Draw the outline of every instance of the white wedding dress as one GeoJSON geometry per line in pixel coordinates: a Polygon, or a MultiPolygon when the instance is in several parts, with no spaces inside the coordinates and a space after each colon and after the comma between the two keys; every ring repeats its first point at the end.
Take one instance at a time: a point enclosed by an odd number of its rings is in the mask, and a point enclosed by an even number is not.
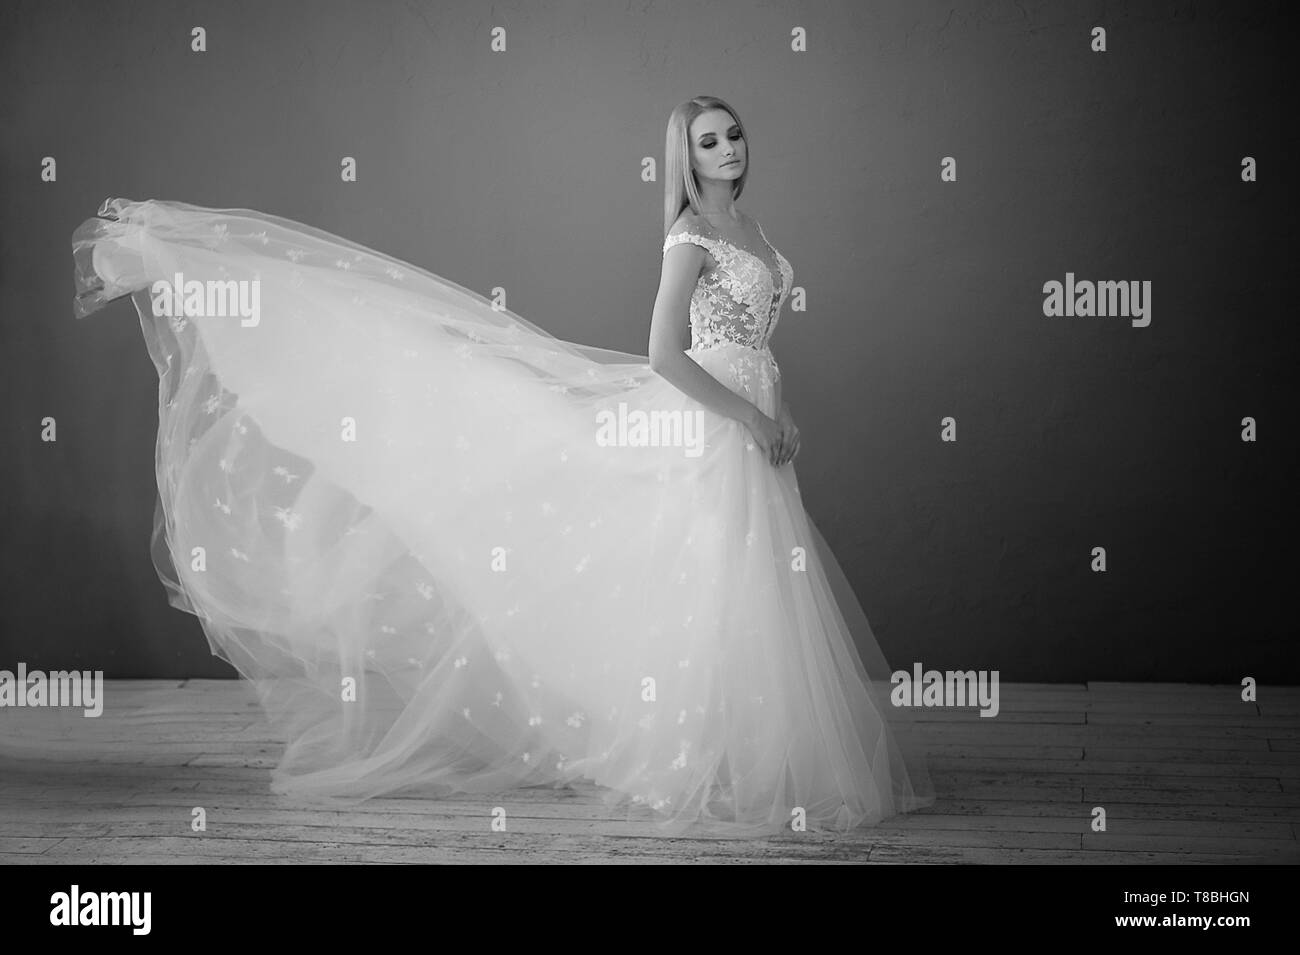
{"type": "MultiPolygon", "coordinates": [[[[798,817],[812,829],[847,829],[930,804],[934,793],[921,756],[899,741],[890,724],[906,718],[889,704],[889,671],[851,588],[804,510],[793,465],[773,468],[741,424],[707,411],[651,370],[644,357],[567,343],[446,279],[301,224],[250,210],[214,210],[173,202],[112,199],[73,235],[78,318],[131,293],[160,379],[155,562],[174,605],[199,616],[213,651],[251,681],[286,750],[270,781],[273,791],[333,806],[391,794],[501,793],[514,787],[595,781],[610,801],[675,833],[704,822],[744,835],[788,830],[798,817]],[[214,314],[155,315],[153,283],[258,283],[257,320],[214,314]],[[695,444],[644,441],[637,411],[703,422],[695,444]],[[625,425],[614,442],[598,437],[611,417],[625,425]]],[[[714,235],[682,233],[666,240],[703,244],[718,265],[700,278],[691,303],[692,359],[772,416],[777,368],[767,344],[792,283],[792,267],[769,243],[767,260],[714,235]]]]}

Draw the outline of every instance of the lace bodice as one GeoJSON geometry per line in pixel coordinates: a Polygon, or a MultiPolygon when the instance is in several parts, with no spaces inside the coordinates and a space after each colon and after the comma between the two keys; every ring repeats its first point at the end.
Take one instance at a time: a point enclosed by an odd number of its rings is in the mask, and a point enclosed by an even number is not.
{"type": "Polygon", "coordinates": [[[759,224],[758,229],[772,260],[766,260],[705,229],[693,226],[665,238],[663,252],[685,241],[703,246],[712,256],[716,266],[705,271],[699,278],[690,303],[691,350],[697,352],[728,344],[765,351],[776,326],[781,308],[792,286],[793,266],[771,245],[759,224]]]}

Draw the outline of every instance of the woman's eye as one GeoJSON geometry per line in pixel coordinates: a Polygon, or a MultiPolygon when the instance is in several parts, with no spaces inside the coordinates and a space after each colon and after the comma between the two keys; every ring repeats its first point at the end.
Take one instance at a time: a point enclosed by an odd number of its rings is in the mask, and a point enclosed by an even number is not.
{"type": "MultiPolygon", "coordinates": [[[[701,144],[701,148],[710,149],[717,145],[716,141],[710,141],[701,144]]],[[[738,141],[743,137],[738,132],[728,137],[728,138],[734,141],[738,141]]]]}

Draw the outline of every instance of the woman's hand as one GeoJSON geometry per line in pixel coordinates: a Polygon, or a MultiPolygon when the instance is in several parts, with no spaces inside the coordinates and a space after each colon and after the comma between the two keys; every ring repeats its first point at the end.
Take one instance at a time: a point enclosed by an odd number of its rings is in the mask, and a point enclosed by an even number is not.
{"type": "Polygon", "coordinates": [[[760,449],[772,464],[776,465],[782,445],[783,432],[779,423],[755,407],[745,423],[760,449]]]}
{"type": "Polygon", "coordinates": [[[800,432],[793,420],[788,404],[783,401],[778,416],[777,423],[781,431],[780,452],[776,461],[777,466],[783,466],[796,456],[800,447],[800,432]]]}

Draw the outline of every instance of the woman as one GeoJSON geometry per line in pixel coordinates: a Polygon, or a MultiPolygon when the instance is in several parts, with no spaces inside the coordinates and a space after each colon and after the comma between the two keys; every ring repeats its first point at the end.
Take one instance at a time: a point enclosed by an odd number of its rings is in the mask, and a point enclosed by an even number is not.
{"type": "Polygon", "coordinates": [[[175,605],[200,616],[212,650],[252,682],[286,750],[272,777],[272,790],[335,806],[385,794],[499,793],[511,787],[596,781],[612,804],[639,804],[672,833],[706,821],[743,836],[790,828],[845,829],[930,803],[933,791],[921,760],[901,748],[887,722],[889,672],[853,593],[803,508],[791,461],[800,447],[767,342],[791,285],[792,268],[734,203],[749,172],[746,140],[735,111],[711,96],[681,104],[668,123],[665,251],[647,358],[559,341],[527,321],[444,279],[309,227],[249,210],[212,210],[176,203],[111,200],[74,235],[80,317],[130,292],[161,380],[155,563],[175,605]]]}

